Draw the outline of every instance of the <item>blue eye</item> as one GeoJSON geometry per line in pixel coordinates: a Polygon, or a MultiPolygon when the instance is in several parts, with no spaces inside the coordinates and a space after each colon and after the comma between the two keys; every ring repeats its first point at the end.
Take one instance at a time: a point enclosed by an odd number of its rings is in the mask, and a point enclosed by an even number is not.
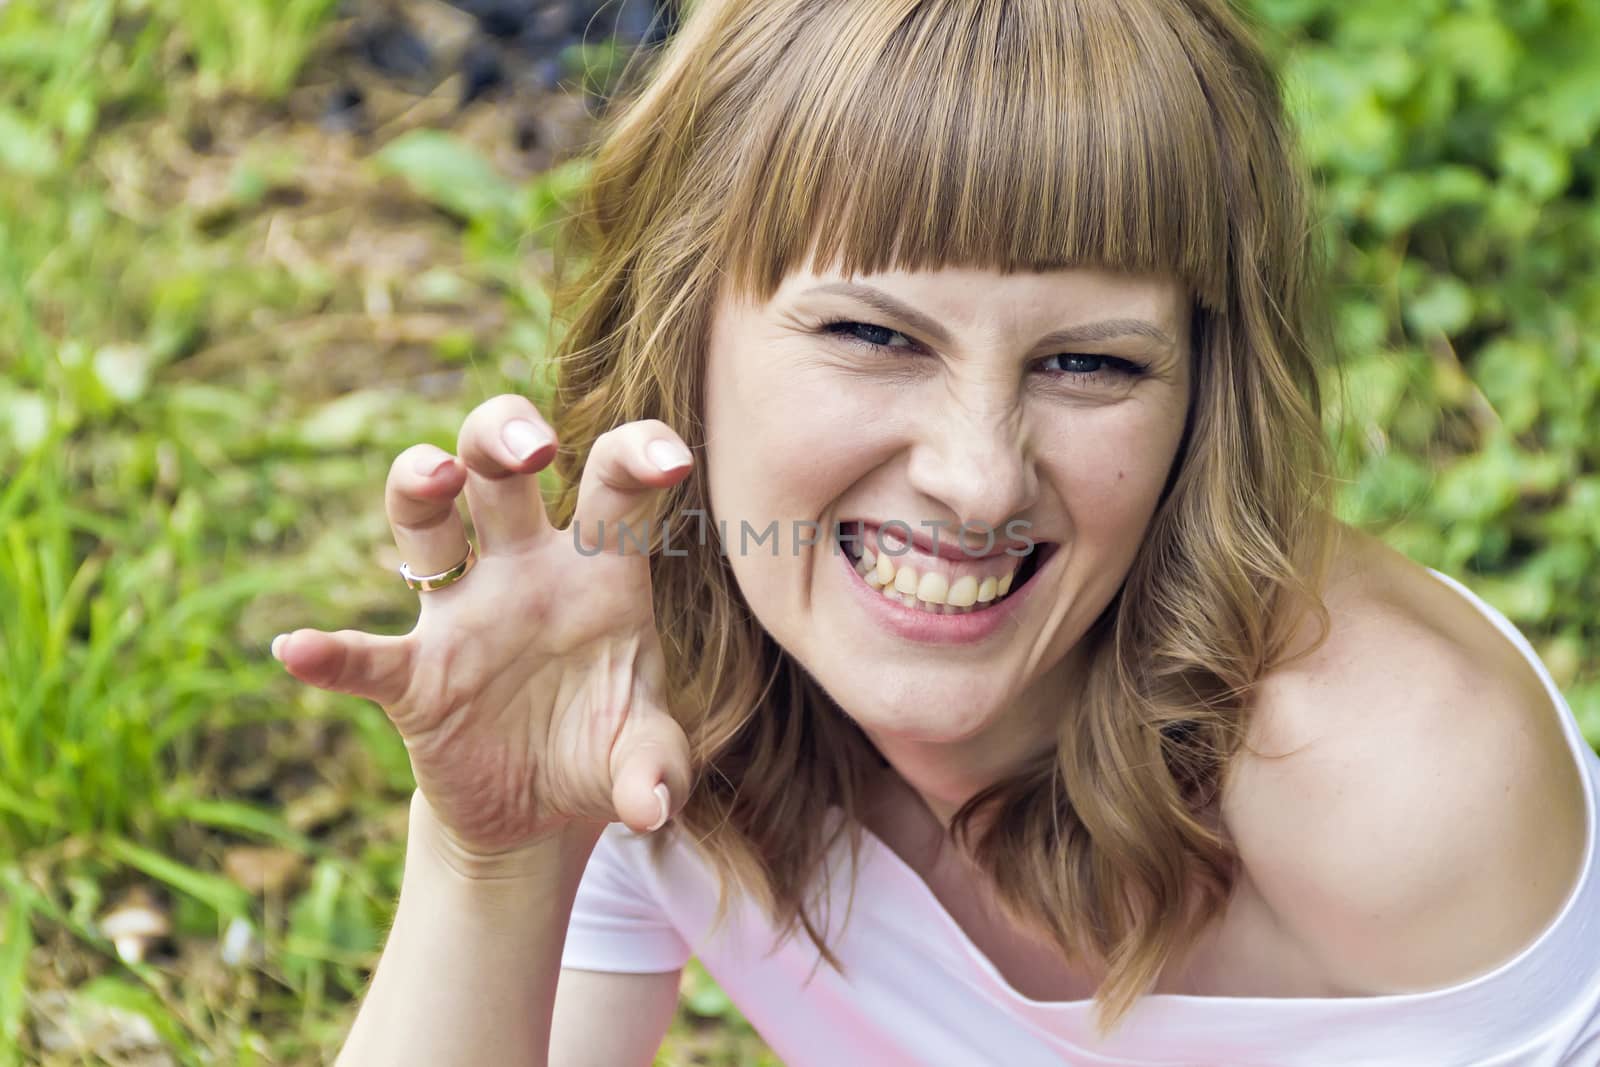
{"type": "Polygon", "coordinates": [[[823,329],[846,340],[866,345],[870,347],[903,347],[889,344],[890,339],[898,337],[907,340],[903,334],[877,325],[846,320],[837,320],[823,324],[823,329]]]}
{"type": "Polygon", "coordinates": [[[1062,361],[1061,373],[1077,376],[1093,376],[1104,373],[1134,376],[1142,374],[1145,368],[1141,365],[1128,360],[1108,356],[1074,353],[1066,353],[1045,358],[1045,363],[1057,360],[1062,361]]]}

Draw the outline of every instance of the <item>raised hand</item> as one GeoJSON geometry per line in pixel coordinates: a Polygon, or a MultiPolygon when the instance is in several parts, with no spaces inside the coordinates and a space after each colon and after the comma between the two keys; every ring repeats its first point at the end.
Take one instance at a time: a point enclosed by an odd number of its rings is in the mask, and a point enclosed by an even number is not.
{"type": "Polygon", "coordinates": [[[468,542],[455,497],[464,489],[478,540],[476,564],[459,581],[422,593],[419,620],[404,637],[300,629],[275,639],[272,650],[293,676],[316,687],[364,696],[380,704],[404,738],[419,788],[455,849],[467,857],[494,858],[545,837],[570,820],[621,821],[638,832],[658,828],[686,798],[691,784],[687,739],[667,710],[664,659],[654,617],[648,555],[614,533],[620,523],[642,523],[658,490],[678,483],[693,466],[687,448],[666,424],[652,419],[623,425],[598,437],[581,477],[574,527],[554,529],[540,497],[537,474],[555,455],[555,435],[529,400],[506,394],[482,403],[466,419],[458,435],[458,458],[430,445],[415,445],[396,458],[388,476],[385,506],[396,542],[414,577],[444,573],[466,557],[468,542]],[[607,543],[602,551],[595,535],[603,522],[607,543]]]}

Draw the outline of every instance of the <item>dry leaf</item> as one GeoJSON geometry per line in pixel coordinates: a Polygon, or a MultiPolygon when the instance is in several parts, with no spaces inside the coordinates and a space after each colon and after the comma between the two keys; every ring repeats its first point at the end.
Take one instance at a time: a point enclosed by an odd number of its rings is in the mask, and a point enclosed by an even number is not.
{"type": "Polygon", "coordinates": [[[228,878],[252,894],[277,893],[304,868],[305,858],[298,853],[282,847],[237,846],[224,849],[223,868],[228,878]]]}

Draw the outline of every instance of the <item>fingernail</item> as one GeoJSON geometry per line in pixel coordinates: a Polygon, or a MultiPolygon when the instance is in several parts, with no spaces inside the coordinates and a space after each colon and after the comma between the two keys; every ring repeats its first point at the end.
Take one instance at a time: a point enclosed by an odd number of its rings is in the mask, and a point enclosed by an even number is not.
{"type": "Polygon", "coordinates": [[[647,828],[647,832],[653,832],[660,829],[666,822],[670,813],[670,794],[667,786],[664,782],[658,783],[654,790],[660,804],[660,814],[656,822],[647,828]]]}
{"type": "Polygon", "coordinates": [[[447,454],[441,456],[425,454],[418,457],[414,464],[414,469],[424,477],[431,477],[439,474],[454,463],[454,457],[447,454]]]}
{"type": "Polygon", "coordinates": [[[512,420],[506,424],[502,431],[502,437],[507,446],[518,461],[525,461],[540,449],[550,443],[551,437],[534,424],[526,420],[512,420]]]}
{"type": "Polygon", "coordinates": [[[274,658],[282,662],[281,647],[288,637],[288,633],[281,633],[274,638],[271,643],[270,648],[271,653],[274,658]]]}
{"type": "Polygon", "coordinates": [[[691,454],[683,445],[677,442],[663,439],[650,442],[646,449],[647,456],[662,471],[669,472],[690,464],[692,460],[691,454]]]}

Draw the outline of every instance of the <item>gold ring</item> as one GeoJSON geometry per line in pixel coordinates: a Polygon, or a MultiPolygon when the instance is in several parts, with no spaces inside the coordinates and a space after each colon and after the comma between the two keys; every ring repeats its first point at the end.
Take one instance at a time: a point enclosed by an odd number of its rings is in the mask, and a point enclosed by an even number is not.
{"type": "Polygon", "coordinates": [[[403,579],[411,589],[421,592],[437,590],[455,583],[465,576],[472,568],[477,560],[474,549],[469,541],[466,554],[459,563],[440,573],[426,576],[417,576],[412,574],[407,563],[402,562],[399,571],[403,579]]]}

